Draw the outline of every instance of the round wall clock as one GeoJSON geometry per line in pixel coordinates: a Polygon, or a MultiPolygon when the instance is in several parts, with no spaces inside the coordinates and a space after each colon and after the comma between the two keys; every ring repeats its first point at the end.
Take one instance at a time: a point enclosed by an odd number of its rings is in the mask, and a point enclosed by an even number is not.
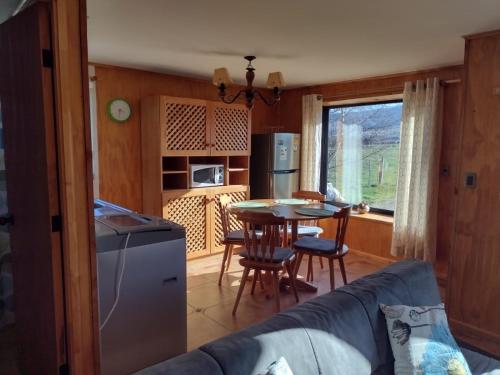
{"type": "Polygon", "coordinates": [[[115,98],[108,103],[107,108],[108,115],[114,122],[122,123],[127,122],[131,115],[131,107],[129,103],[125,100],[120,98],[115,98]]]}

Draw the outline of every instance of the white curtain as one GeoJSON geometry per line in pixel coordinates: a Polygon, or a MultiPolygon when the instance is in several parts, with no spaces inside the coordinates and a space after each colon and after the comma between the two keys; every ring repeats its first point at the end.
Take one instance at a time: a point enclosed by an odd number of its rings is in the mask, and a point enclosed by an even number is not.
{"type": "Polygon", "coordinates": [[[437,202],[439,183],[439,162],[441,146],[441,119],[439,87],[439,80],[435,78],[424,81],[407,82],[404,87],[399,164],[391,255],[434,261],[436,254],[437,202]]]}
{"type": "Polygon", "coordinates": [[[307,95],[302,97],[302,126],[301,149],[301,156],[300,189],[310,191],[319,191],[320,173],[321,147],[322,113],[323,107],[323,101],[320,95],[312,94],[314,95],[307,95]]]}
{"type": "MultiPolygon", "coordinates": [[[[357,203],[362,201],[362,182],[362,127],[357,124],[342,124],[342,136],[337,136],[337,150],[342,151],[342,168],[337,168],[341,175],[336,181],[341,181],[341,189],[344,199],[348,202],[352,202],[357,203]]],[[[336,127],[340,129],[340,124],[336,127]]]]}

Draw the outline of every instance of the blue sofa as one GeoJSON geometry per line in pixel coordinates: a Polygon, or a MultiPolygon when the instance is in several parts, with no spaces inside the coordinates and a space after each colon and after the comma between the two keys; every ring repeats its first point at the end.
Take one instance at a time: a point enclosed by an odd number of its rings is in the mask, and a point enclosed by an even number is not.
{"type": "MultiPolygon", "coordinates": [[[[320,296],[276,315],[264,322],[204,345],[198,349],[140,371],[136,375],[188,375],[254,375],[263,373],[270,364],[281,357],[285,357],[295,375],[333,375],[392,374],[394,360],[389,342],[385,320],[379,309],[379,304],[434,305],[441,301],[431,264],[419,261],[401,261],[325,295],[320,296]]],[[[473,374],[500,373],[500,361],[462,347],[473,374]]]]}

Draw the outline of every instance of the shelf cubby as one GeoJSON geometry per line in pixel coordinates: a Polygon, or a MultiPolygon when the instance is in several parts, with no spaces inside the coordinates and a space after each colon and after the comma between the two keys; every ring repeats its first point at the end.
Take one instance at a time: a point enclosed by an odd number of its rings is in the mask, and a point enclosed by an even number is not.
{"type": "Polygon", "coordinates": [[[173,173],[167,172],[163,174],[163,190],[180,189],[188,189],[188,172],[181,172],[173,173]]]}
{"type": "Polygon", "coordinates": [[[229,170],[235,170],[248,169],[249,167],[249,157],[247,156],[229,156],[229,170]]]}
{"type": "Polygon", "coordinates": [[[226,169],[228,165],[227,156],[191,156],[190,155],[188,164],[223,164],[226,169]]]}
{"type": "Polygon", "coordinates": [[[184,156],[171,156],[169,157],[163,157],[162,160],[162,168],[163,172],[187,172],[188,170],[188,158],[184,156]]]}
{"type": "Polygon", "coordinates": [[[228,184],[231,185],[248,185],[249,175],[248,169],[237,169],[233,170],[229,170],[229,177],[228,184]]]}

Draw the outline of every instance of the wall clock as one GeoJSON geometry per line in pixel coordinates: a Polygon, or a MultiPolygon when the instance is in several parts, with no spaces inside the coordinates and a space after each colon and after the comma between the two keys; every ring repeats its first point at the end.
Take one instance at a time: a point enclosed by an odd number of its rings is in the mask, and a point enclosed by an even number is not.
{"type": "Polygon", "coordinates": [[[119,123],[123,123],[129,120],[131,113],[131,107],[129,103],[125,100],[120,98],[115,98],[110,101],[107,106],[107,112],[109,117],[114,121],[119,123]]]}

